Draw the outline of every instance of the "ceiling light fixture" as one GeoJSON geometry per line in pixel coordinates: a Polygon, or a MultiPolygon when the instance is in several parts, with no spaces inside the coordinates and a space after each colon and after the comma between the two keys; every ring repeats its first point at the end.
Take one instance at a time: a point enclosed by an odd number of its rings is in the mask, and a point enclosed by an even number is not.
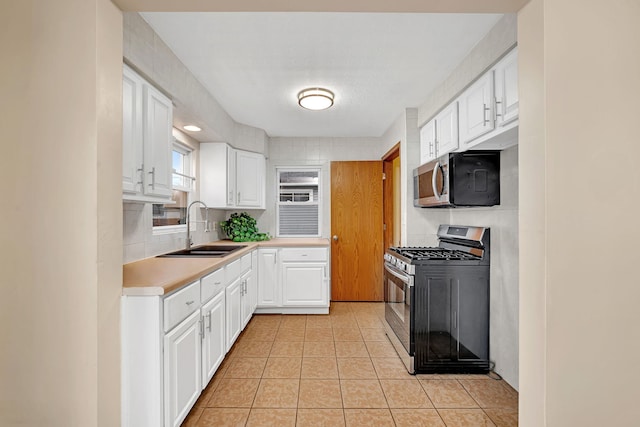
{"type": "Polygon", "coordinates": [[[193,125],[186,125],[182,128],[188,131],[198,132],[201,131],[201,128],[197,126],[193,125]]]}
{"type": "Polygon", "coordinates": [[[332,106],[334,101],[334,93],[326,89],[320,88],[309,88],[303,90],[298,93],[298,102],[301,107],[311,110],[323,110],[332,106]]]}

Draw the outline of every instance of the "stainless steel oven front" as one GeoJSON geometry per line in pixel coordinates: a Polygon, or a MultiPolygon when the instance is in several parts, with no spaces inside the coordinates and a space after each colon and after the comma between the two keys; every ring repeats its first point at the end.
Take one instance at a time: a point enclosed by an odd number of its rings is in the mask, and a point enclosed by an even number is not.
{"type": "Polygon", "coordinates": [[[384,267],[385,316],[387,333],[396,350],[407,367],[408,371],[412,373],[413,369],[414,344],[412,329],[414,321],[414,314],[411,308],[412,301],[414,297],[414,276],[403,271],[397,268],[389,262],[385,262],[384,267]]]}

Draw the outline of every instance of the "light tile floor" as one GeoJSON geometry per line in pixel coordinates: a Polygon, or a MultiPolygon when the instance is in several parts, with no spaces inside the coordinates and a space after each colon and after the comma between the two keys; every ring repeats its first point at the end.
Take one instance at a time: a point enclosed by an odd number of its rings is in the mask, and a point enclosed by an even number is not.
{"type": "Polygon", "coordinates": [[[485,375],[409,375],[383,330],[384,305],[380,303],[333,303],[328,315],[255,315],[236,343],[188,416],[183,426],[209,427],[214,426],[312,426],[385,426],[410,427],[431,426],[464,427],[492,426],[503,427],[517,426],[518,412],[518,393],[505,382],[485,375]]]}

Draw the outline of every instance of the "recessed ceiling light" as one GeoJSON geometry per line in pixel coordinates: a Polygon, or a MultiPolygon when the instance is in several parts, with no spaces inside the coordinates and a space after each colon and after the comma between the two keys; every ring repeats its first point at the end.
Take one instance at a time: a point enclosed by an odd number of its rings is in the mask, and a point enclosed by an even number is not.
{"type": "Polygon", "coordinates": [[[298,102],[301,107],[311,110],[323,110],[332,106],[334,101],[334,93],[326,89],[320,88],[309,88],[303,90],[298,93],[298,102]]]}
{"type": "Polygon", "coordinates": [[[201,128],[197,126],[193,125],[186,125],[182,128],[188,131],[198,132],[201,131],[201,128]]]}

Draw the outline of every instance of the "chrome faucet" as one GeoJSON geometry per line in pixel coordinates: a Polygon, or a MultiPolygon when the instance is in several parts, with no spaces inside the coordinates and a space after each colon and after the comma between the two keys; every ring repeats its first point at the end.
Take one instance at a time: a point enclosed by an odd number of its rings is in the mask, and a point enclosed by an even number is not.
{"type": "Polygon", "coordinates": [[[192,240],[190,226],[190,216],[189,212],[192,205],[198,203],[204,206],[206,210],[206,219],[203,221],[195,221],[195,223],[201,222],[205,222],[205,231],[208,231],[209,224],[208,211],[208,206],[202,201],[197,200],[190,203],[187,208],[186,220],[187,228],[186,245],[186,249],[190,249],[193,243],[192,240]]]}

